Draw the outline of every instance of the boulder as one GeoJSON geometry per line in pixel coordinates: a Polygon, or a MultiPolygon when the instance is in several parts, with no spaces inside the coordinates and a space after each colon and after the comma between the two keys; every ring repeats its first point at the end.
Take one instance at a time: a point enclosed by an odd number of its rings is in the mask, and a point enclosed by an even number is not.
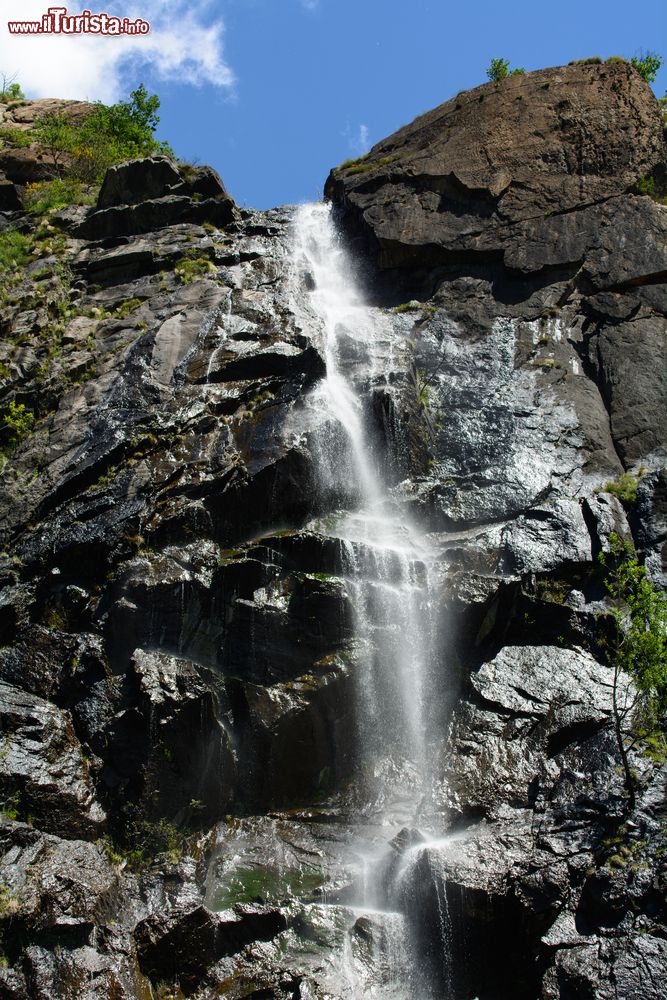
{"type": "Polygon", "coordinates": [[[100,835],[105,826],[106,816],[96,797],[90,771],[90,765],[76,736],[69,713],[43,699],[0,681],[4,746],[0,759],[0,781],[5,799],[12,801],[17,812],[24,816],[31,816],[46,831],[67,837],[100,835]]]}
{"type": "Polygon", "coordinates": [[[217,914],[201,905],[193,909],[152,917],[140,923],[134,932],[140,967],[154,982],[163,981],[178,982],[187,993],[191,993],[204,976],[207,969],[222,957],[235,954],[254,941],[269,941],[287,928],[287,918],[280,909],[249,904],[239,905],[230,910],[217,914]]]}
{"type": "Polygon", "coordinates": [[[175,164],[168,157],[148,157],[132,160],[110,167],[107,171],[98,197],[97,208],[102,209],[123,205],[134,205],[141,202],[167,196],[183,190],[183,182],[175,164]]]}

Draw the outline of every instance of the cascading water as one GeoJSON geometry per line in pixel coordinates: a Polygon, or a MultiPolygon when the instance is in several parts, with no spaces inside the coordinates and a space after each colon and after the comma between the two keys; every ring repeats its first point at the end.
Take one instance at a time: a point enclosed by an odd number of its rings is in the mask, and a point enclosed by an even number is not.
{"type": "Polygon", "coordinates": [[[387,960],[396,972],[395,997],[414,996],[415,969],[410,972],[409,933],[396,929],[402,891],[401,880],[396,874],[396,852],[386,846],[403,827],[415,827],[430,791],[429,734],[427,703],[436,645],[436,635],[430,579],[433,557],[426,540],[410,521],[389,471],[397,465],[388,443],[373,427],[371,399],[378,386],[387,385],[397,366],[393,360],[402,347],[390,316],[365,305],[338,237],[328,205],[305,205],[297,211],[294,230],[295,302],[309,289],[310,307],[320,328],[327,373],[306,402],[310,419],[309,444],[316,457],[321,496],[340,501],[338,510],[317,525],[320,531],[339,540],[343,575],[355,616],[356,751],[357,781],[365,801],[362,813],[376,831],[373,849],[358,843],[360,876],[353,903],[362,910],[372,908],[385,913],[387,960]],[[399,967],[412,985],[400,984],[399,967]]]}
{"type": "Polygon", "coordinates": [[[432,553],[391,491],[385,470],[392,465],[386,446],[371,429],[370,400],[374,383],[388,379],[389,371],[383,370],[396,336],[387,315],[364,305],[333,223],[329,205],[309,205],[299,208],[295,225],[295,261],[310,276],[311,304],[321,323],[327,374],[310,398],[320,417],[320,433],[313,436],[323,490],[353,496],[353,508],[326,522],[327,532],[340,540],[342,564],[356,619],[356,636],[360,649],[358,725],[364,764],[379,770],[368,789],[375,797],[384,821],[411,822],[429,780],[425,702],[427,678],[435,645],[428,572],[432,553]],[[392,783],[386,762],[397,779],[392,783]]]}

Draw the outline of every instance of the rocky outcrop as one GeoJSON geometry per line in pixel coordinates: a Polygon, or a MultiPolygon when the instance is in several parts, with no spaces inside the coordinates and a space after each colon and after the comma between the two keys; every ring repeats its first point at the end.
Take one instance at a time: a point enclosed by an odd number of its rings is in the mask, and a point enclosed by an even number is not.
{"type": "MultiPolygon", "coordinates": [[[[5,130],[11,136],[13,132],[20,137],[31,130],[39,119],[46,115],[65,114],[74,122],[88,116],[95,106],[87,102],[53,99],[40,99],[38,100],[19,100],[0,105],[0,129],[5,130]]],[[[0,140],[0,169],[10,181],[22,187],[27,184],[51,179],[54,175],[55,167],[52,157],[46,151],[35,144],[27,145],[14,143],[3,136],[0,140]]],[[[14,206],[7,206],[10,210],[14,210],[14,206]]]]}
{"type": "MultiPolygon", "coordinates": [[[[657,104],[633,68],[617,64],[579,65],[519,76],[460,95],[332,174],[326,188],[365,261],[380,334],[374,364],[363,340],[341,336],[341,364],[354,382],[395,503],[421,525],[434,552],[430,595],[438,630],[427,708],[433,785],[418,821],[387,842],[359,760],[358,686],[374,637],[359,641],[352,566],[378,567],[369,540],[342,541],[336,528],[355,502],[353,485],[326,479],[321,448],[341,449],[340,432],[324,422],[316,389],[327,367],[319,322],[307,294],[314,280],[292,256],[292,210],[252,213],[235,207],[214,170],[179,171],[166,157],[133,161],[110,170],[95,207],[73,206],[53,216],[46,236],[8,199],[2,219],[31,240],[28,267],[7,275],[0,310],[4,466],[1,479],[0,722],[2,996],[138,1000],[149,995],[308,998],[393,995],[399,973],[417,955],[414,989],[423,997],[542,998],[640,996],[656,1000],[664,994],[665,772],[637,750],[631,757],[642,789],[629,823],[610,711],[607,604],[597,559],[613,532],[634,541],[654,580],[665,573],[665,206],[631,189],[640,176],[664,183],[664,137],[657,104]],[[361,878],[373,883],[377,906],[363,915],[352,905],[361,878]],[[614,484],[628,470],[638,499],[614,484]]],[[[391,775],[394,760],[367,762],[391,775]]]]}
{"type": "MultiPolygon", "coordinates": [[[[624,215],[636,207],[627,196],[640,176],[664,178],[665,149],[660,112],[650,88],[628,63],[598,65],[585,63],[519,75],[463,93],[421,117],[372,148],[364,157],[333,170],[324,192],[342,206],[351,229],[363,235],[382,269],[454,264],[459,270],[475,262],[501,261],[518,280],[546,269],[578,270],[584,264],[600,272],[610,255],[618,268],[630,262],[610,249],[592,254],[592,232],[611,240],[621,237],[605,214],[611,212],[623,234],[631,235],[624,215]],[[606,203],[622,195],[622,202],[606,203]]],[[[646,251],[637,235],[637,250],[629,255],[632,267],[651,250],[660,257],[662,243],[649,237],[646,251]]],[[[662,233],[664,216],[656,210],[650,217],[662,233]]]]}
{"type": "Polygon", "coordinates": [[[92,213],[75,229],[76,235],[95,240],[146,233],[181,223],[207,223],[224,227],[235,220],[235,206],[216,172],[209,167],[183,168],[181,175],[174,163],[165,157],[153,157],[123,163],[108,170],[98,196],[97,211],[92,213]]]}
{"type": "Polygon", "coordinates": [[[651,179],[656,191],[665,190],[667,154],[660,109],[649,87],[628,63],[615,62],[603,64],[583,63],[516,76],[457,96],[376,145],[365,157],[332,170],[324,190],[339,207],[344,227],[370,255],[377,292],[384,299],[432,296],[470,321],[486,326],[482,303],[490,299],[492,312],[534,318],[555,313],[568,304],[583,314],[581,363],[592,372],[610,415],[615,448],[627,468],[657,451],[658,462],[663,462],[666,434],[665,342],[667,214],[662,204],[634,193],[638,181],[651,179]]]}

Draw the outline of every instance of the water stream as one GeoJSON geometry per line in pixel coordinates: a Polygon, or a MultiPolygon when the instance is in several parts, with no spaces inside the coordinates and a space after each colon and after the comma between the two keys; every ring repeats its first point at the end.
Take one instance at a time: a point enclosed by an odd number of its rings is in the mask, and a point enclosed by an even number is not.
{"type": "Polygon", "coordinates": [[[326,520],[326,533],[340,539],[344,578],[354,614],[356,650],[354,669],[357,735],[356,759],[358,775],[367,803],[366,814],[380,830],[379,849],[368,853],[358,844],[360,874],[353,903],[360,908],[385,914],[387,961],[396,973],[396,996],[414,996],[415,969],[410,969],[409,935],[402,925],[405,896],[395,869],[396,851],[388,845],[402,828],[415,829],[433,783],[429,755],[429,676],[433,672],[437,631],[431,582],[433,555],[426,539],[411,522],[388,471],[397,466],[390,444],[374,427],[371,403],[373,391],[396,374],[401,347],[390,316],[365,304],[332,219],[329,205],[305,205],[297,211],[294,230],[294,269],[303,296],[304,283],[320,330],[327,374],[310,396],[309,405],[315,411],[317,428],[308,441],[316,454],[319,486],[323,494],[349,498],[344,510],[326,520]]]}

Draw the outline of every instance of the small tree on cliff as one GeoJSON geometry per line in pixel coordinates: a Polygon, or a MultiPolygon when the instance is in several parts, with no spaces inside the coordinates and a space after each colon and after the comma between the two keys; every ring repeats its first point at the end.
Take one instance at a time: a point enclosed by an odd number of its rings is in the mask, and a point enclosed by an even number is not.
{"type": "Polygon", "coordinates": [[[630,59],[631,64],[634,66],[646,82],[650,84],[654,82],[658,72],[663,64],[664,60],[660,55],[654,52],[648,51],[630,59]]]}
{"type": "Polygon", "coordinates": [[[614,636],[609,651],[609,659],[613,669],[612,710],[616,738],[623,768],[629,812],[634,810],[636,799],[636,777],[630,765],[628,753],[637,746],[657,763],[664,761],[667,748],[665,725],[667,718],[667,598],[650,583],[644,567],[639,564],[632,545],[612,533],[610,537],[610,552],[599,556],[600,563],[606,568],[605,586],[613,604],[614,636]]]}
{"type": "Polygon", "coordinates": [[[486,72],[488,79],[493,82],[497,82],[509,76],[516,75],[523,75],[526,71],[522,68],[510,69],[510,65],[509,61],[501,58],[494,58],[486,72]]]}
{"type": "Polygon", "coordinates": [[[36,123],[32,131],[35,140],[51,157],[58,175],[65,173],[88,183],[100,182],[106,169],[111,165],[132,158],[162,153],[173,156],[169,145],[155,139],[154,132],[159,122],[158,111],[160,105],[159,96],[148,94],[142,84],[130,94],[130,100],[108,106],[97,102],[89,114],[75,121],[64,110],[45,114],[36,123]]]}

